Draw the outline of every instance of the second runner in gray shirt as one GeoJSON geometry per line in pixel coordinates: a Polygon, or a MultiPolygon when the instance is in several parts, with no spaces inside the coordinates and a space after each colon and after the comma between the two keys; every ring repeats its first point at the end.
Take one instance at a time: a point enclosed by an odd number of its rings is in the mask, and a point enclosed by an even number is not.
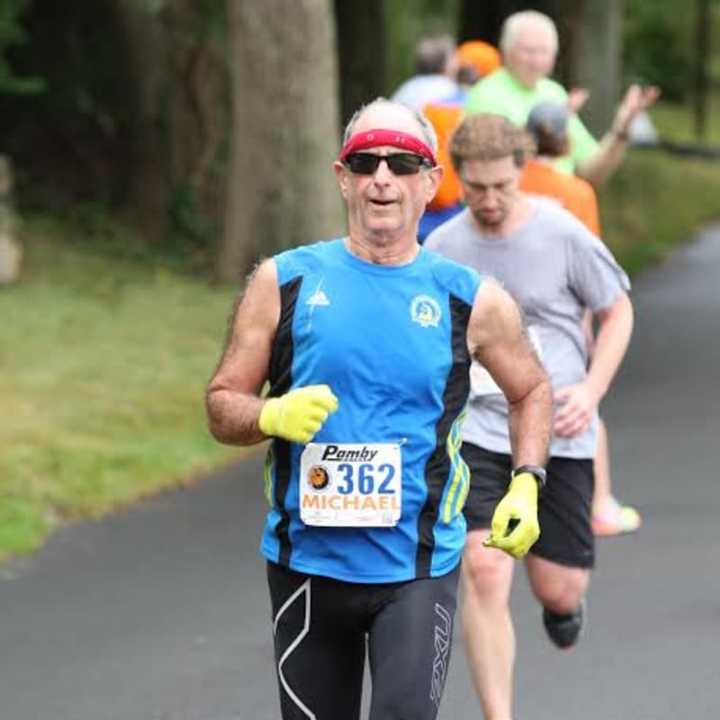
{"type": "MultiPolygon", "coordinates": [[[[587,307],[594,313],[609,307],[630,287],[629,279],[606,246],[572,215],[551,201],[532,197],[532,215],[519,229],[508,235],[499,237],[483,235],[467,209],[435,230],[425,242],[425,247],[495,278],[515,297],[525,314],[530,336],[555,389],[578,383],[585,378],[588,358],[582,323],[583,312],[587,307]]],[[[507,454],[511,452],[507,431],[507,404],[503,395],[482,368],[472,367],[472,387],[468,412],[463,427],[463,440],[486,449],[507,454]]],[[[552,457],[591,458],[595,455],[597,415],[588,429],[580,435],[570,438],[554,437],[550,451],[552,457]]]]}

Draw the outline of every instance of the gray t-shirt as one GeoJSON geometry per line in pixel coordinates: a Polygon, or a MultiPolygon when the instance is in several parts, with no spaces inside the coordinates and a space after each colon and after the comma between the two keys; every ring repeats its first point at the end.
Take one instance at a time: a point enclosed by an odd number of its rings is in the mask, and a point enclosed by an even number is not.
{"type": "MultiPolygon", "coordinates": [[[[435,230],[426,240],[425,247],[495,278],[515,297],[525,313],[529,334],[555,389],[582,382],[586,375],[588,356],[581,320],[586,308],[597,312],[609,307],[630,287],[629,279],[606,246],[570,213],[548,200],[533,197],[529,199],[532,210],[529,219],[512,234],[502,237],[484,236],[467,209],[435,230]]],[[[505,398],[486,372],[474,362],[473,366],[469,410],[463,426],[463,439],[491,451],[511,453],[508,431],[508,410],[505,398]]],[[[573,438],[553,438],[550,453],[554,457],[593,458],[596,451],[597,415],[587,431],[573,438]]]]}

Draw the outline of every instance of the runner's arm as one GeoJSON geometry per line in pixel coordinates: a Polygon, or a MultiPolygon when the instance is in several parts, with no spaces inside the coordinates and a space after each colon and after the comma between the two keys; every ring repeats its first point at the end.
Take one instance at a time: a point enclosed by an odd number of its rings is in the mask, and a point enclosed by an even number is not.
{"type": "Polygon", "coordinates": [[[218,441],[229,444],[248,445],[263,441],[267,436],[257,427],[260,413],[266,401],[259,394],[268,376],[272,346],[280,316],[280,298],[275,261],[267,260],[260,265],[249,279],[244,293],[238,298],[229,328],[223,355],[206,391],[206,408],[210,432],[218,441]]]}
{"type": "Polygon", "coordinates": [[[594,348],[586,381],[597,397],[599,402],[605,395],[621,363],[627,349],[632,332],[633,324],[633,308],[629,296],[624,291],[610,307],[596,313],[599,323],[599,329],[595,341],[594,348]]]}
{"type": "Polygon", "coordinates": [[[504,393],[509,405],[509,429],[514,465],[545,465],[551,434],[553,408],[551,385],[546,373],[533,349],[526,332],[520,308],[507,292],[495,281],[485,280],[476,295],[468,329],[468,343],[472,357],[484,366],[504,393]]]}

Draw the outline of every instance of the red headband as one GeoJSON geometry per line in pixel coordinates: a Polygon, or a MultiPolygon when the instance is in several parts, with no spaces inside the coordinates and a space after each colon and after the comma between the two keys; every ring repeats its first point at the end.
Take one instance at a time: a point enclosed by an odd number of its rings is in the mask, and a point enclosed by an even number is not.
{"type": "Polygon", "coordinates": [[[382,146],[391,146],[415,153],[427,159],[435,166],[436,162],[435,156],[432,150],[425,142],[410,134],[394,130],[375,129],[353,135],[341,149],[338,159],[341,163],[349,154],[362,150],[382,146]]]}

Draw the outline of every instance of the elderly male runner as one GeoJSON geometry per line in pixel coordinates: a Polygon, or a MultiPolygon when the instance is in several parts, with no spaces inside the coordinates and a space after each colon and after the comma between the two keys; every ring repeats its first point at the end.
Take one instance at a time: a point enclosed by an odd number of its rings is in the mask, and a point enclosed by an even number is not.
{"type": "MultiPolygon", "coordinates": [[[[594,562],[594,539],[590,524],[598,404],[607,390],[626,351],[632,328],[632,308],[627,292],[629,281],[605,245],[571,214],[550,200],[520,194],[517,186],[528,142],[523,132],[505,118],[490,114],[468,116],[454,133],[449,150],[463,187],[468,209],[430,234],[425,247],[494,276],[517,298],[527,318],[528,332],[553,385],[556,410],[546,485],[539,497],[539,517],[542,533],[525,561],[530,583],[543,608],[543,622],[551,640],[562,649],[575,645],[583,625],[583,599],[594,562]],[[588,354],[581,320],[588,307],[601,325],[588,370],[588,354]]],[[[512,466],[513,438],[507,434],[507,418],[513,411],[500,388],[480,365],[474,365],[469,410],[463,426],[463,455],[473,475],[465,512],[469,531],[463,564],[465,588],[463,615],[467,651],[475,684],[487,720],[509,720],[512,716],[512,672],[514,660],[514,633],[508,604],[514,564],[509,556],[486,547],[493,509],[507,489],[507,474],[512,466]]]]}
{"type": "Polygon", "coordinates": [[[371,720],[436,718],[448,666],[460,559],[465,539],[464,503],[470,475],[460,455],[460,422],[468,395],[470,358],[483,362],[509,399],[515,466],[511,487],[495,514],[493,544],[520,557],[537,537],[537,480],[545,460],[551,424],[550,385],[525,335],[518,307],[498,284],[420,247],[415,239],[419,217],[438,185],[443,170],[435,164],[435,138],[426,120],[406,107],[380,99],[360,110],[350,122],[334,170],[348,210],[349,236],[284,252],[260,263],[236,309],[224,354],[206,394],[210,429],[221,442],[249,445],[271,437],[265,480],[270,507],[261,546],[266,557],[282,715],[285,720],[358,720],[366,649],[372,677],[371,720]],[[258,395],[266,380],[271,385],[267,399],[258,395]]]}

